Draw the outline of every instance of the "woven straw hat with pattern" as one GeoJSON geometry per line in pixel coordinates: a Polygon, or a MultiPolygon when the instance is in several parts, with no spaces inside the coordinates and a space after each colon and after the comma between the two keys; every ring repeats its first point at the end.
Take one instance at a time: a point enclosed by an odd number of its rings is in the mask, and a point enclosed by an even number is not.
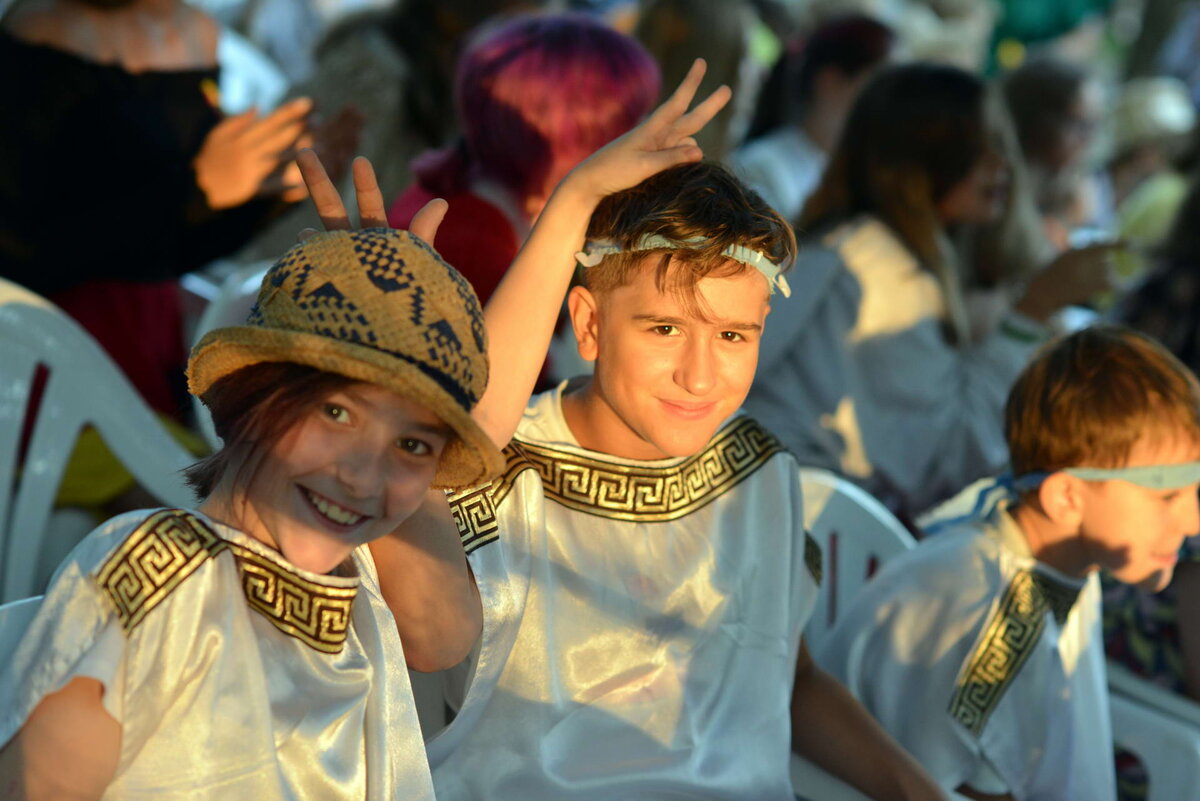
{"type": "Polygon", "coordinates": [[[193,348],[188,367],[189,390],[202,399],[213,383],[241,368],[264,362],[293,362],[380,386],[425,406],[452,428],[456,436],[442,453],[434,483],[441,488],[460,488],[483,483],[499,472],[504,463],[500,452],[469,415],[487,383],[486,337],[480,305],[470,284],[422,241],[407,232],[378,228],[320,234],[290,249],[267,273],[246,325],[216,329],[205,335],[193,348]]]}

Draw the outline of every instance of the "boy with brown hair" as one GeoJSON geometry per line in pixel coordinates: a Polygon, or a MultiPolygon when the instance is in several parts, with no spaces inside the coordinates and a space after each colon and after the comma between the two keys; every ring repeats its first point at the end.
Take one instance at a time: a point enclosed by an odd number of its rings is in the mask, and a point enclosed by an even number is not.
{"type": "Polygon", "coordinates": [[[937,534],[886,566],[870,583],[839,622],[819,657],[820,663],[842,679],[892,735],[921,761],[940,783],[974,798],[1059,801],[1115,799],[1111,734],[1100,623],[1099,569],[1104,569],[1120,581],[1160,589],[1168,583],[1183,539],[1200,531],[1200,388],[1195,377],[1160,344],[1127,328],[1100,326],[1080,331],[1045,346],[1013,385],[1006,407],[1005,429],[1014,476],[1004,499],[989,510],[942,523],[937,534]]]}
{"type": "MultiPolygon", "coordinates": [[[[721,166],[688,160],[600,201],[571,249],[585,269],[584,284],[571,290],[568,305],[582,356],[597,363],[592,377],[569,382],[530,401],[505,453],[508,467],[495,483],[452,495],[451,504],[482,599],[485,619],[482,639],[461,672],[463,691],[456,719],[427,745],[440,799],[528,799],[701,798],[790,801],[789,746],[878,799],[937,799],[944,795],[843,690],[812,664],[800,636],[816,599],[820,554],[804,534],[797,463],[767,431],[738,411],[753,378],[771,293],[788,289],[780,273],[795,251],[791,227],[721,166]]],[[[518,353],[529,389],[561,297],[507,294],[517,284],[521,257],[487,309],[495,360],[507,327],[503,311],[519,308],[529,344],[518,353]]],[[[572,259],[542,260],[543,283],[566,282],[572,259]]],[[[558,214],[579,183],[576,172],[557,189],[545,214],[558,214]]],[[[514,393],[515,376],[497,367],[490,391],[514,393]]]]}

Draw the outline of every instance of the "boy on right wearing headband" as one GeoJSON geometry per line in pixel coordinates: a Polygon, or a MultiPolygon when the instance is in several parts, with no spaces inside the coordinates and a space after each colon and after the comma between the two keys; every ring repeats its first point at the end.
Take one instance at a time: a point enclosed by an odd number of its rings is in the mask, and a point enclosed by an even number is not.
{"type": "Polygon", "coordinates": [[[867,585],[837,624],[817,660],[847,685],[881,723],[943,784],[973,798],[1025,801],[1092,801],[1115,798],[1112,742],[1100,623],[1099,569],[1107,570],[1116,580],[1160,591],[1169,582],[1183,539],[1200,531],[1200,388],[1194,375],[1160,344],[1127,328],[1103,326],[1085,329],[1045,346],[1017,380],[1007,400],[1005,425],[1013,478],[1004,492],[984,490],[973,514],[937,524],[938,532],[889,564],[867,585]]]}

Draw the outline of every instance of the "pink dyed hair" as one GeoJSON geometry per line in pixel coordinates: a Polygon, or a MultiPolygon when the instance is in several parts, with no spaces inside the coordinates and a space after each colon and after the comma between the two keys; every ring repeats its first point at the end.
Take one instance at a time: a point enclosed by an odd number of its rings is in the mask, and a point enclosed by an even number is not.
{"type": "Polygon", "coordinates": [[[652,57],[636,40],[582,14],[522,15],[484,32],[464,52],[457,70],[456,96],[465,144],[422,156],[413,165],[419,182],[434,192],[461,191],[472,177],[484,177],[500,183],[522,200],[547,194],[569,170],[593,152],[630,129],[651,109],[660,92],[660,71],[652,57]]]}

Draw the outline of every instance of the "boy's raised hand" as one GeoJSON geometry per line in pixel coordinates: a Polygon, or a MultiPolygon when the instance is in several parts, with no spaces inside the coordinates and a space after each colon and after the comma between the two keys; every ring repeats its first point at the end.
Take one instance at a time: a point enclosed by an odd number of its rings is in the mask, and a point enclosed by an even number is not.
{"type": "MultiPolygon", "coordinates": [[[[354,230],[340,193],[329,177],[320,159],[312,149],[303,149],[297,156],[296,160],[314,206],[326,230],[354,230]]],[[[361,228],[388,227],[384,200],[372,166],[367,158],[360,156],[351,164],[361,228]]],[[[438,229],[448,207],[445,200],[433,199],[415,215],[409,228],[410,232],[432,245],[438,229]]],[[[308,229],[299,235],[304,239],[316,232],[308,229]]]]}
{"type": "Polygon", "coordinates": [[[693,136],[719,112],[731,98],[732,93],[728,86],[720,87],[689,112],[689,107],[705,73],[706,63],[698,58],[674,93],[639,125],[592,155],[576,167],[563,184],[574,185],[594,200],[638,184],[645,179],[671,166],[700,160],[703,155],[693,136]]]}

